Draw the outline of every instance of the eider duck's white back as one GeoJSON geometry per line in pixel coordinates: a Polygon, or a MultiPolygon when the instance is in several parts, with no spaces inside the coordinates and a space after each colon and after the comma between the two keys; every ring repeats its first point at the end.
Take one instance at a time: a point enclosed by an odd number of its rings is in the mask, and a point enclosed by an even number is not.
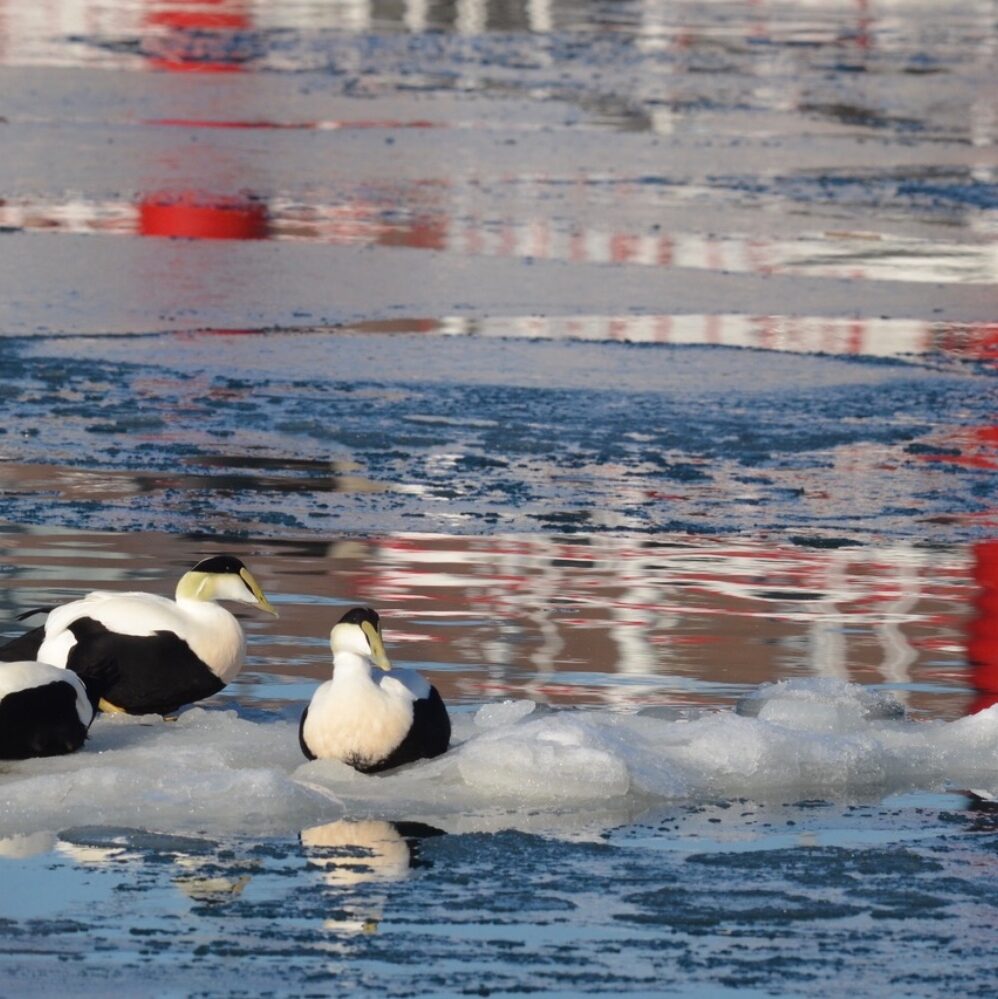
{"type": "Polygon", "coordinates": [[[277,615],[254,578],[242,562],[232,556],[217,556],[203,560],[179,580],[174,600],[148,593],[98,591],[50,611],[44,625],[0,648],[0,659],[20,658],[30,652],[37,660],[83,672],[97,662],[112,662],[118,673],[118,680],[108,689],[101,707],[134,714],[167,713],[218,692],[242,670],[246,642],[237,618],[215,601],[226,600],[254,604],[277,615]]]}
{"type": "Polygon", "coordinates": [[[348,611],[332,630],[330,638],[334,666],[333,678],[320,686],[303,713],[299,731],[301,748],[308,759],[338,759],[365,773],[375,773],[421,759],[438,756],[448,749],[451,729],[449,717],[438,691],[415,671],[394,671],[385,653],[378,614],[367,607],[348,611]]]}
{"type": "Polygon", "coordinates": [[[25,759],[30,757],[59,755],[76,751],[83,745],[96,711],[96,702],[113,679],[113,670],[105,665],[95,668],[89,677],[82,678],[72,671],[36,661],[0,662],[0,759],[25,759]]]}

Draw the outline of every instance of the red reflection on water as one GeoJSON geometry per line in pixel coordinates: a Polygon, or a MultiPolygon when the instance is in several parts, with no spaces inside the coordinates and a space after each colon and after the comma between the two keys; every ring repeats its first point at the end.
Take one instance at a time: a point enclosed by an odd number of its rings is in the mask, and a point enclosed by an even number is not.
{"type": "Polygon", "coordinates": [[[971,325],[951,324],[942,330],[937,338],[936,349],[953,356],[965,357],[969,359],[998,365],[998,324],[975,324],[971,325]]]}
{"type": "Polygon", "coordinates": [[[991,540],[974,545],[974,578],[979,588],[974,604],[975,614],[968,628],[967,653],[971,667],[973,684],[978,694],[969,709],[969,713],[975,713],[998,703],[998,540],[991,540]]]}
{"type": "Polygon", "coordinates": [[[142,124],[155,126],[218,129],[277,130],[330,130],[357,129],[398,129],[402,128],[427,129],[444,127],[441,123],[425,120],[360,119],[356,120],[328,120],[309,122],[277,122],[262,120],[230,120],[175,118],[146,119],[142,124]]]}
{"type": "Polygon", "coordinates": [[[965,428],[949,431],[935,442],[942,448],[938,453],[934,452],[917,455],[919,459],[926,462],[952,464],[962,467],[986,470],[998,470],[998,426],[987,425],[978,427],[965,428]]]}
{"type": "Polygon", "coordinates": [[[241,72],[244,57],[232,43],[232,35],[249,30],[253,25],[243,0],[170,0],[170,2],[153,2],[144,17],[145,26],[155,35],[157,54],[149,57],[149,64],[152,68],[175,72],[241,72]]]}
{"type": "Polygon", "coordinates": [[[249,196],[208,197],[195,192],[153,193],[139,202],[138,232],[144,236],[174,237],[194,239],[250,240],[267,239],[269,232],[268,210],[265,203],[249,196]]]}

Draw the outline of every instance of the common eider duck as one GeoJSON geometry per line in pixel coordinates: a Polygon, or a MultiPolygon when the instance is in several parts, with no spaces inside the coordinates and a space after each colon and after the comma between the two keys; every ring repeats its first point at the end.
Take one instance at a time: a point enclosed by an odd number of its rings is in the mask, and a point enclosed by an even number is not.
{"type": "Polygon", "coordinates": [[[316,690],[302,716],[298,736],[306,758],[338,759],[365,774],[373,774],[421,759],[439,756],[449,747],[451,728],[448,712],[437,690],[418,673],[408,670],[393,670],[385,652],[378,614],[370,608],[355,608],[347,612],[331,631],[330,644],[333,655],[333,677],[316,690]]]}
{"type": "Polygon", "coordinates": [[[60,755],[75,752],[84,744],[100,698],[115,678],[113,666],[100,662],[82,676],[73,671],[37,661],[0,662],[0,759],[15,759],[60,755]]]}
{"type": "Polygon", "coordinates": [[[101,710],[137,714],[166,714],[218,692],[241,671],[246,641],[237,618],[214,601],[225,600],[257,605],[271,614],[277,614],[251,573],[239,559],[231,556],[215,556],[202,560],[179,580],[174,600],[149,593],[96,591],[79,600],[49,610],[45,624],[0,647],[0,661],[34,659],[85,674],[99,662],[112,663],[118,674],[99,702],[101,710]]]}

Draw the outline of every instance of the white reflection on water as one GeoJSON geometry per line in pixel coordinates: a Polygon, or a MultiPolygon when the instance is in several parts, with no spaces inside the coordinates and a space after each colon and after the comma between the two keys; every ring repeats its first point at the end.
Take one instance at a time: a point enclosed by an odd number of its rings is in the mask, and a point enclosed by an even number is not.
{"type": "Polygon", "coordinates": [[[964,711],[972,680],[967,661],[967,627],[975,602],[974,558],[986,560],[988,546],[933,548],[905,544],[817,548],[762,539],[722,539],[672,535],[651,538],[610,535],[461,537],[402,533],[372,540],[278,542],[210,541],[149,534],[49,534],[24,530],[0,534],[0,593],[8,635],[23,629],[13,618],[22,610],[69,598],[97,586],[169,592],[178,573],[206,552],[230,551],[243,557],[282,610],[279,626],[247,618],[251,660],[243,677],[222,696],[294,712],[294,703],[329,673],[328,631],[345,606],[363,601],[380,609],[394,658],[430,673],[452,707],[514,696],[545,702],[636,707],[653,704],[726,705],[751,686],[788,676],[817,676],[896,686],[914,708],[952,717],[964,711]]]}
{"type": "MultiPolygon", "coordinates": [[[[488,257],[718,271],[727,273],[935,283],[989,283],[998,280],[998,260],[993,235],[985,231],[988,214],[968,205],[959,207],[968,233],[966,240],[818,228],[791,236],[745,232],[705,232],[625,222],[613,224],[587,223],[580,217],[552,217],[550,201],[568,184],[586,196],[573,204],[580,216],[599,203],[607,187],[616,192],[619,213],[655,213],[687,202],[746,200],[737,190],[670,184],[663,187],[625,178],[526,176],[495,181],[485,176],[459,174],[450,178],[377,186],[366,180],[358,190],[343,190],[339,201],[305,203],[288,196],[237,198],[226,193],[177,191],[146,194],[136,202],[118,200],[9,198],[0,203],[0,226],[14,231],[203,239],[262,239],[344,246],[380,246],[488,257]],[[508,199],[505,209],[489,207],[479,192],[494,186],[508,199]]],[[[186,121],[160,123],[178,127],[178,141],[186,144],[190,129],[241,128],[240,122],[186,121]]],[[[305,123],[301,128],[325,130],[352,126],[350,122],[305,123]]],[[[361,123],[382,128],[426,127],[426,122],[361,123]]],[[[794,202],[774,191],[767,194],[767,203],[792,208],[794,202]]],[[[211,179],[212,168],[200,172],[211,179]]],[[[819,208],[811,199],[807,210],[819,208]]]]}
{"type": "Polygon", "coordinates": [[[559,675],[604,674],[606,687],[598,690],[600,700],[621,705],[637,705],[661,692],[663,678],[710,679],[717,683],[753,683],[788,667],[818,676],[911,685],[918,664],[927,665],[921,643],[931,634],[936,655],[948,637],[950,651],[960,654],[967,605],[954,600],[954,582],[970,570],[964,553],[903,546],[817,550],[773,544],[676,539],[662,544],[595,535],[580,541],[546,538],[479,540],[403,535],[385,541],[372,551],[370,597],[384,606],[401,605],[403,616],[428,621],[427,612],[469,614],[496,622],[486,659],[504,668],[490,672],[489,690],[501,692],[511,663],[531,663],[531,676],[516,688],[539,700],[567,694],[559,675]]]}
{"type": "MultiPolygon", "coordinates": [[[[636,35],[645,51],[683,50],[707,37],[765,40],[797,36],[813,44],[839,44],[858,57],[910,43],[912,13],[925,16],[932,7],[917,0],[832,0],[789,5],[773,0],[741,4],[717,0],[663,4],[645,0],[608,6],[568,0],[444,0],[431,6],[424,0],[406,0],[391,7],[374,0],[215,0],[199,4],[183,0],[120,0],[95,4],[79,0],[56,0],[42,6],[7,2],[2,5],[12,38],[33,44],[19,59],[52,57],[62,49],[64,58],[79,57],[88,51],[81,41],[89,32],[112,38],[140,32],[153,37],[179,31],[210,33],[275,29],[303,29],[362,32],[377,24],[386,30],[395,24],[411,31],[451,29],[465,33],[525,29],[542,34],[554,30],[612,30],[636,35]]],[[[986,25],[992,9],[988,0],[960,4],[960,15],[986,25]]],[[[124,63],[129,52],[105,53],[124,63]]]]}

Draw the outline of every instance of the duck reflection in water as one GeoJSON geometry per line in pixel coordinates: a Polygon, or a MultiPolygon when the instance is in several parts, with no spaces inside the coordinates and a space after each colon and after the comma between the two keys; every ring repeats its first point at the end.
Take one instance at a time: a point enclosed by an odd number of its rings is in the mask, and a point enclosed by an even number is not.
{"type": "MultiPolygon", "coordinates": [[[[387,885],[405,880],[414,868],[428,866],[419,858],[419,844],[423,839],[444,834],[442,830],[417,822],[393,822],[375,819],[344,819],[303,830],[299,837],[310,867],[318,871],[324,885],[345,893],[372,885],[387,885]]],[[[324,919],[323,928],[334,933],[373,933],[377,931],[388,899],[386,891],[358,892],[355,898],[345,898],[336,918],[324,919]]]]}

